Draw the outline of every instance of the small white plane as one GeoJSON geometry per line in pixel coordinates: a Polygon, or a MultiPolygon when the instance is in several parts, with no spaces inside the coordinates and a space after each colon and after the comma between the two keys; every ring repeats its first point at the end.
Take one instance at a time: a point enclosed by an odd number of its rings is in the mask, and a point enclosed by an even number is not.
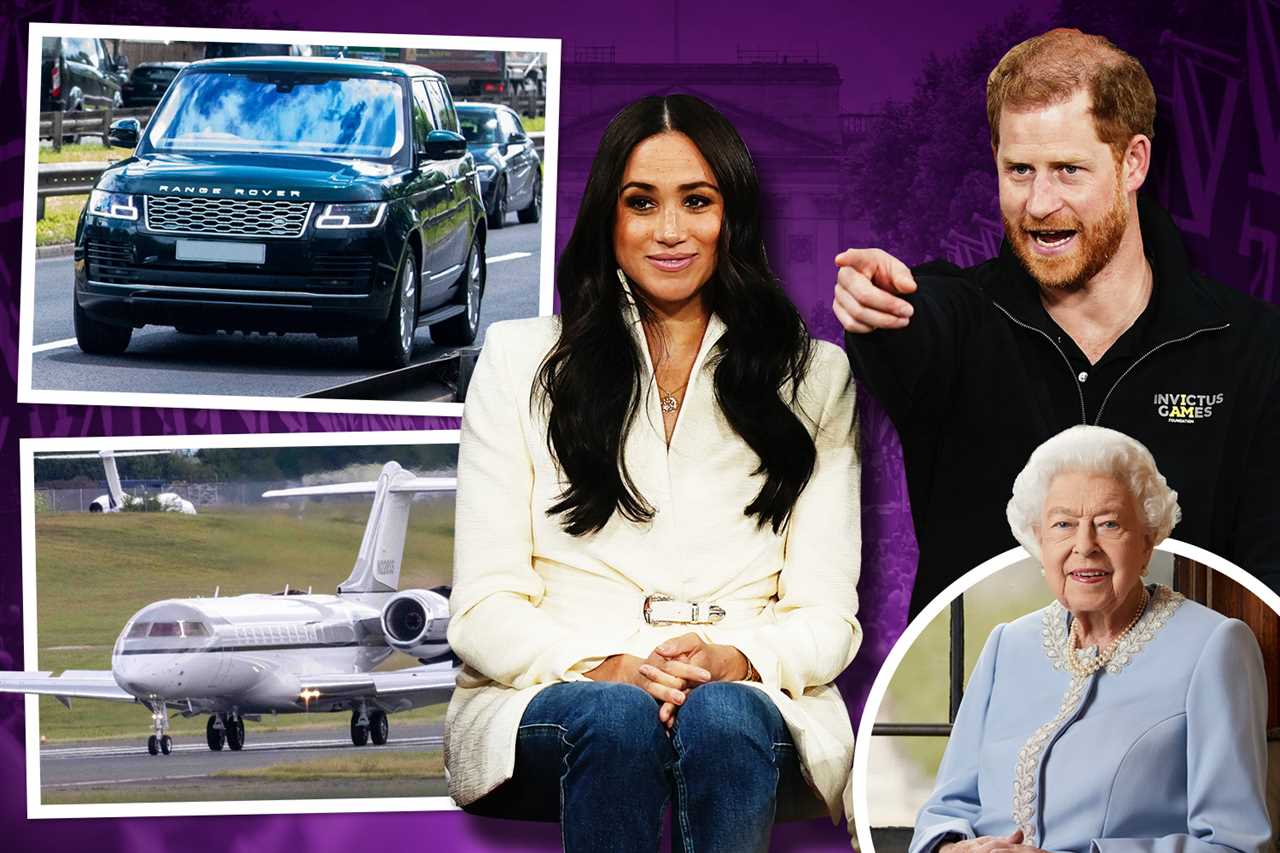
{"type": "Polygon", "coordinates": [[[278,593],[164,600],[145,606],[126,623],[113,648],[110,671],[69,670],[56,677],[47,672],[0,672],[0,691],[52,695],[69,708],[71,698],[92,698],[141,703],[152,712],[153,733],[146,744],[150,754],[170,754],[169,708],[186,717],[209,714],[206,730],[208,748],[239,750],[245,745],[245,719],[258,720],[262,714],[351,710],[350,731],[354,745],[385,744],[389,737],[388,713],[445,701],[452,693],[456,676],[446,638],[449,619],[448,588],[397,590],[412,498],[416,493],[456,489],[455,478],[418,478],[393,461],[384,466],[377,481],[270,490],[263,497],[373,493],[373,503],[353,569],[334,595],[286,590],[278,593]],[[417,657],[422,665],[395,671],[371,671],[396,651],[417,657]]]}
{"type": "MultiPolygon", "coordinates": [[[[121,451],[104,450],[94,453],[42,454],[37,459],[102,459],[109,492],[96,498],[89,505],[88,512],[120,512],[125,508],[144,505],[144,499],[127,494],[123,490],[116,463],[116,458],[155,455],[168,455],[173,451],[121,451]]],[[[193,515],[197,514],[194,503],[173,492],[162,492],[155,497],[162,511],[193,515]]]]}

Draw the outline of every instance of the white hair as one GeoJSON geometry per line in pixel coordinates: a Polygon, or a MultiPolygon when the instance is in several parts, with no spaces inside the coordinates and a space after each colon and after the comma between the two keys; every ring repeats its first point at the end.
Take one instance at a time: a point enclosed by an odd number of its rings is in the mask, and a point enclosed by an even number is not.
{"type": "Polygon", "coordinates": [[[1167,538],[1181,516],[1176,491],[1172,490],[1158,470],[1154,458],[1144,445],[1121,432],[1096,426],[1078,425],[1061,432],[1037,447],[1013,484],[1013,492],[1006,511],[1007,519],[1015,539],[1037,559],[1041,557],[1038,529],[1051,483],[1057,475],[1070,472],[1108,476],[1125,486],[1141,509],[1148,529],[1157,544],[1167,538]]]}

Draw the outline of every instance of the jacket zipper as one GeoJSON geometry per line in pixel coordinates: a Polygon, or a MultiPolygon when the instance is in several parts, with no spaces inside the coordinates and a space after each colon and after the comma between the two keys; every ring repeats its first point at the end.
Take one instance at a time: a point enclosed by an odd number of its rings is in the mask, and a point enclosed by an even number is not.
{"type": "MultiPolygon", "coordinates": [[[[1155,352],[1171,344],[1183,342],[1204,332],[1217,331],[1228,328],[1231,324],[1227,323],[1219,326],[1201,328],[1181,337],[1162,342],[1146,352],[1132,363],[1113,384],[1104,397],[1094,421],[1093,425],[1099,425],[1103,413],[1112,393],[1124,378],[1143,361],[1155,352]]],[[[1067,365],[1080,401],[1082,418],[1080,423],[1088,424],[1084,398],[1075,374],[1074,368],[1063,351],[1049,334],[1038,328],[1022,322],[993,300],[992,304],[1008,317],[1010,321],[1021,327],[1038,333],[1049,341],[1067,365]]]]}
{"type": "Polygon", "coordinates": [[[1204,332],[1217,331],[1228,328],[1231,324],[1227,323],[1216,327],[1206,327],[1192,332],[1179,338],[1168,340],[1157,345],[1134,361],[1117,379],[1104,397],[1094,421],[1094,426],[1099,425],[1103,413],[1111,395],[1123,379],[1144,360],[1158,350],[1168,345],[1185,341],[1204,332]]]}
{"type": "Polygon", "coordinates": [[[1010,321],[1021,327],[1038,333],[1046,339],[1060,355],[1067,367],[1072,380],[1073,385],[1077,391],[1079,398],[1082,424],[1087,424],[1087,417],[1083,393],[1079,386],[1074,368],[1061,348],[1053,338],[1041,329],[1022,322],[1016,318],[999,304],[993,300],[992,304],[1008,317],[1010,321]]]}

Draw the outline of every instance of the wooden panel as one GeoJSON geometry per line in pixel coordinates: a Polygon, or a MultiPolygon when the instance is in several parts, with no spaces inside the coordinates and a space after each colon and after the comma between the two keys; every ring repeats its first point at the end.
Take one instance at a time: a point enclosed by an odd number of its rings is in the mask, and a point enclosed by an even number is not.
{"type": "Polygon", "coordinates": [[[1267,726],[1269,731],[1280,727],[1280,616],[1262,601],[1237,582],[1218,572],[1210,572],[1202,565],[1178,555],[1175,559],[1175,583],[1187,597],[1205,604],[1223,615],[1243,621],[1250,627],[1258,641],[1262,654],[1268,682],[1268,709],[1267,726]]]}
{"type": "Polygon", "coordinates": [[[1268,744],[1269,762],[1269,769],[1267,795],[1269,814],[1273,816],[1273,827],[1276,815],[1280,815],[1280,742],[1273,741],[1268,744]]]}

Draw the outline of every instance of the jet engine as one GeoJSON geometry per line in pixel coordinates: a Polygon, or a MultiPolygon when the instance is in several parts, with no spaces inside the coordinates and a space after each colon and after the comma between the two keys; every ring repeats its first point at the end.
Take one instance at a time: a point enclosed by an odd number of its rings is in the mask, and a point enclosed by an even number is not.
{"type": "Polygon", "coordinates": [[[387,643],[397,650],[418,658],[425,664],[447,657],[450,653],[446,636],[449,620],[448,587],[442,587],[432,590],[412,589],[399,592],[386,603],[381,613],[381,624],[387,643]]]}

